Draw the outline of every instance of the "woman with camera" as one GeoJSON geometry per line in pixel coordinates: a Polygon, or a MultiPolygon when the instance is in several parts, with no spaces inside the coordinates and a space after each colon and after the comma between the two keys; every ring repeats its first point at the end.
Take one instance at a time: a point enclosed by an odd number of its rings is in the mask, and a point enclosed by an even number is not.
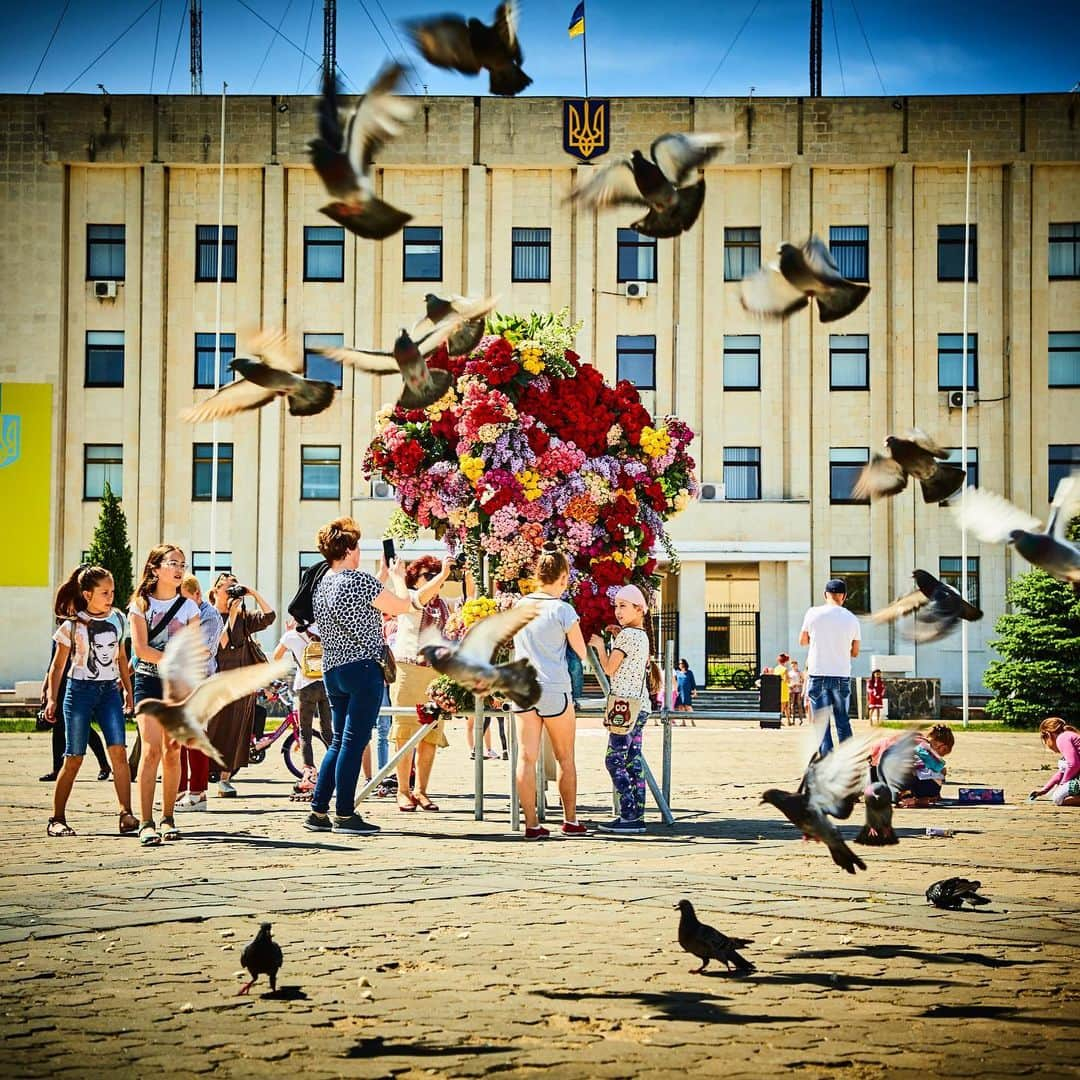
{"type": "MultiPolygon", "coordinates": [[[[269,627],[276,619],[275,611],[255,589],[239,584],[234,574],[224,572],[219,574],[210,593],[210,600],[225,622],[216,659],[218,671],[227,671],[252,664],[266,662],[266,657],[253,635],[269,627]],[[253,612],[246,607],[245,600],[250,595],[259,609],[253,612]]],[[[219,774],[218,796],[235,797],[237,793],[230,781],[231,776],[247,763],[255,714],[255,695],[251,694],[234,702],[216,715],[208,724],[207,733],[227,765],[219,774]]]]}

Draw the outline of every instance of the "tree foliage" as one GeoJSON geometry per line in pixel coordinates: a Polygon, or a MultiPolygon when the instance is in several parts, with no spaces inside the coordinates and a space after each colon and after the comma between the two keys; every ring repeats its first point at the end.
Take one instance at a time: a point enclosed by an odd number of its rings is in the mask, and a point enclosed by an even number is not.
{"type": "Polygon", "coordinates": [[[115,587],[114,604],[125,610],[133,588],[133,555],[128,541],[126,516],[118,499],[106,481],[101,501],[99,516],[88,554],[88,562],[108,569],[113,576],[115,587]]]}

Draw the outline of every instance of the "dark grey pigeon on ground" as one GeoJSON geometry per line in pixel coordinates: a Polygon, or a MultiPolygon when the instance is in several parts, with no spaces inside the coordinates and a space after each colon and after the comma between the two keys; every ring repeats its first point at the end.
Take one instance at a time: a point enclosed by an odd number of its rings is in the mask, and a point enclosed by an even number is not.
{"type": "Polygon", "coordinates": [[[863,827],[854,839],[855,843],[870,846],[885,846],[898,844],[898,840],[892,826],[893,794],[890,785],[880,781],[869,786],[864,793],[864,800],[866,820],[863,827]]]}
{"type": "Polygon", "coordinates": [[[704,973],[710,960],[721,961],[729,971],[733,969],[740,974],[749,974],[756,970],[754,965],[736,950],[752,944],[750,939],[730,938],[714,928],[699,921],[691,901],[683,899],[674,907],[681,912],[678,931],[679,944],[686,951],[702,961],[701,966],[690,971],[696,974],[704,973]]]}
{"type": "Polygon", "coordinates": [[[242,987],[238,994],[246,994],[261,974],[268,977],[272,993],[276,991],[276,979],[283,962],[283,954],[279,945],[272,940],[270,922],[263,922],[254,940],[245,947],[241,957],[241,964],[253,977],[242,987]]]}
{"type": "Polygon", "coordinates": [[[923,570],[917,569],[912,573],[918,588],[871,615],[875,623],[891,622],[913,613],[915,618],[910,626],[905,625],[901,631],[907,639],[923,643],[938,640],[947,636],[958,626],[961,620],[972,622],[980,620],[983,615],[982,611],[966,601],[956,589],[923,570]]]}
{"type": "Polygon", "coordinates": [[[981,882],[960,877],[952,877],[935,882],[926,891],[927,900],[938,908],[949,910],[960,910],[966,901],[972,908],[987,905],[992,902],[986,897],[979,894],[977,890],[981,887],[981,882]]]}
{"type": "Polygon", "coordinates": [[[903,438],[891,435],[884,440],[888,455],[875,454],[862,471],[854,489],[855,497],[874,500],[895,495],[904,490],[910,476],[918,480],[925,503],[939,503],[956,493],[962,487],[966,474],[962,468],[945,462],[950,452],[938,445],[922,429],[914,428],[903,438]]]}

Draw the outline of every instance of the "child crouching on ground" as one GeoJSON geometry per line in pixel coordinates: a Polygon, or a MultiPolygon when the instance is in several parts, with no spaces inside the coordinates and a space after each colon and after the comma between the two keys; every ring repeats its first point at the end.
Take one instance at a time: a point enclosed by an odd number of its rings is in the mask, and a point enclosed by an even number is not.
{"type": "Polygon", "coordinates": [[[949,725],[939,724],[933,726],[925,736],[921,733],[917,736],[915,751],[915,775],[908,791],[902,793],[898,806],[923,808],[935,805],[939,800],[946,773],[945,757],[953,750],[955,737],[949,725]]]}
{"type": "Polygon", "coordinates": [[[1053,802],[1059,806],[1080,806],[1080,731],[1068,724],[1060,717],[1049,717],[1040,724],[1040,736],[1045,747],[1051,752],[1060,753],[1061,757],[1057,770],[1044,787],[1031,792],[1028,800],[1033,801],[1044,795],[1050,794],[1053,802]]]}

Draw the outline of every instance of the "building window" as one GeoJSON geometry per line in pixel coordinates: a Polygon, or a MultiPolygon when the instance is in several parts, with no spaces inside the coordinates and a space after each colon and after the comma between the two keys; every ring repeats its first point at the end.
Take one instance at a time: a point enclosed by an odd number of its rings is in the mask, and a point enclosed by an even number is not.
{"type": "Polygon", "coordinates": [[[617,282],[636,281],[657,282],[656,250],[657,246],[656,238],[643,235],[633,229],[621,228],[617,230],[617,282]]]}
{"type": "MultiPolygon", "coordinates": [[[[960,557],[947,557],[941,556],[939,560],[939,580],[960,592],[962,583],[961,574],[962,561],[960,557]]],[[[977,608],[980,604],[979,557],[967,557],[967,601],[977,608]]]]}
{"type": "MultiPolygon", "coordinates": [[[[217,335],[213,333],[195,333],[195,389],[215,387],[214,376],[214,364],[217,341],[217,335]]],[[[234,376],[230,365],[235,356],[235,333],[221,333],[220,338],[220,357],[218,385],[222,386],[232,381],[234,376]]]]}
{"type": "Polygon", "coordinates": [[[866,614],[870,612],[870,557],[832,557],[830,561],[830,577],[841,577],[846,582],[847,590],[845,607],[856,614],[866,614]]]}
{"type": "Polygon", "coordinates": [[[830,374],[830,390],[869,390],[869,335],[830,335],[829,342],[830,374]]]}
{"type": "Polygon", "coordinates": [[[724,494],[725,500],[756,500],[761,498],[760,473],[760,447],[725,447],[723,468],[724,494]]]}
{"type": "Polygon", "coordinates": [[[88,280],[109,280],[122,281],[125,277],[125,225],[87,225],[87,266],[86,275],[88,280]]]}
{"type": "Polygon", "coordinates": [[[725,335],[723,346],[723,365],[724,389],[740,391],[760,389],[760,335],[725,335]]]}
{"type": "Polygon", "coordinates": [[[1080,332],[1049,332],[1048,379],[1049,387],[1080,387],[1080,332]]]}
{"type": "Polygon", "coordinates": [[[760,227],[737,227],[724,229],[724,281],[739,281],[758,270],[760,266],[760,227]]]}
{"type": "Polygon", "coordinates": [[[301,446],[301,498],[305,500],[339,500],[340,494],[341,446],[301,446]]]}
{"type": "Polygon", "coordinates": [[[311,551],[299,551],[298,570],[298,581],[310,567],[319,563],[325,561],[323,555],[318,551],[311,551]]]}
{"type": "Polygon", "coordinates": [[[512,229],[512,282],[550,282],[551,228],[518,228],[512,229]]]}
{"type": "Polygon", "coordinates": [[[1051,444],[1048,449],[1049,500],[1053,499],[1058,483],[1065,477],[1074,471],[1080,469],[1080,444],[1051,444]]]}
{"type": "MultiPolygon", "coordinates": [[[[962,334],[946,334],[938,333],[938,377],[940,390],[962,389],[963,359],[962,334]]],[[[967,364],[967,389],[978,389],[978,335],[972,332],[968,337],[967,364]]]]}
{"type": "MultiPolygon", "coordinates": [[[[979,479],[979,453],[978,448],[968,446],[968,458],[966,466],[963,461],[961,447],[947,447],[948,453],[945,463],[957,466],[965,469],[965,486],[977,487],[979,479]]],[[[938,505],[947,505],[951,500],[945,500],[938,505]]],[[[958,500],[959,494],[952,497],[958,500]]]]}
{"type": "Polygon", "coordinates": [[[617,381],[627,380],[639,389],[655,389],[656,339],[654,335],[618,335],[617,340],[617,381]]]}
{"type": "Polygon", "coordinates": [[[304,227],[304,281],[340,282],[344,280],[344,228],[336,226],[304,227]]]}
{"type": "Polygon", "coordinates": [[[859,499],[854,494],[854,488],[862,470],[869,460],[869,448],[833,447],[829,453],[830,493],[830,502],[834,504],[849,504],[866,503],[869,499],[859,499]]]}
{"type": "Polygon", "coordinates": [[[832,226],[830,230],[830,252],[832,257],[843,276],[850,280],[863,282],[869,280],[868,269],[868,226],[832,226]]]}
{"type": "Polygon", "coordinates": [[[197,551],[192,551],[191,571],[195,576],[206,575],[208,580],[221,573],[233,573],[232,552],[215,551],[212,565],[209,551],[197,551]]]}
{"type": "MultiPolygon", "coordinates": [[[[965,226],[961,225],[938,225],[938,281],[962,281],[964,274],[964,263],[963,259],[965,226]]],[[[969,234],[968,281],[977,281],[977,228],[975,224],[969,224],[969,234]]]]}
{"type": "Polygon", "coordinates": [[[330,333],[304,333],[304,374],[306,378],[327,381],[340,389],[342,385],[342,367],[340,363],[314,351],[317,348],[342,347],[344,343],[343,335],[330,333]]]}
{"type": "Polygon", "coordinates": [[[86,331],[85,381],[84,386],[89,387],[122,387],[124,383],[124,333],[120,331],[86,331]]]}
{"type": "MultiPolygon", "coordinates": [[[[209,501],[211,497],[213,454],[213,443],[194,443],[193,448],[193,473],[192,496],[193,501],[209,501]]],[[[233,490],[233,443],[220,441],[217,445],[217,501],[231,501],[233,490]]]]}
{"type": "Polygon", "coordinates": [[[440,281],[442,277],[442,227],[405,227],[403,231],[404,236],[403,281],[440,281]]]}
{"type": "Polygon", "coordinates": [[[1049,276],[1050,280],[1075,279],[1080,278],[1080,222],[1049,224],[1049,276]]]}
{"type": "MultiPolygon", "coordinates": [[[[217,263],[218,229],[217,225],[196,225],[196,264],[195,281],[200,282],[211,282],[217,280],[217,263]]],[[[237,227],[233,225],[224,225],[222,235],[222,282],[236,282],[237,227]]]]}
{"type": "Polygon", "coordinates": [[[123,491],[123,447],[119,444],[84,444],[84,500],[100,500],[103,496],[106,482],[115,496],[122,499],[123,491]]]}

